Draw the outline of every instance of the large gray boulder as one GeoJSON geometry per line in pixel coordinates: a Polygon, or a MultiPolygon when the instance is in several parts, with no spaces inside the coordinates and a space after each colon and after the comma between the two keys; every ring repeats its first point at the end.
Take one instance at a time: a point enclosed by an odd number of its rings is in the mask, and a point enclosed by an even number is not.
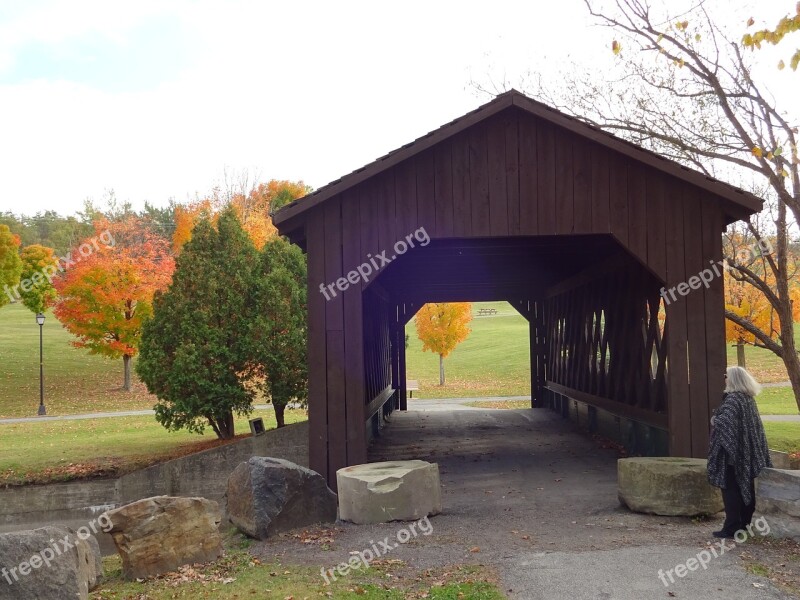
{"type": "Polygon", "coordinates": [[[370,524],[401,520],[407,521],[415,520],[440,513],[442,508],[440,478],[437,464],[419,460],[370,463],[341,468],[337,473],[337,481],[340,503],[340,519],[359,524],[370,524]]]}
{"type": "Polygon", "coordinates": [[[102,575],[101,555],[97,540],[90,532],[81,530],[79,534],[69,528],[48,526],[39,529],[0,534],[0,600],[35,600],[50,599],[87,600],[89,591],[97,587],[102,575]]]}
{"type": "Polygon", "coordinates": [[[771,449],[770,448],[769,452],[771,460],[772,460],[773,468],[791,470],[792,468],[792,463],[788,453],[771,449]]]}
{"type": "Polygon", "coordinates": [[[800,470],[766,469],[762,471],[756,481],[756,512],[765,517],[770,529],[769,533],[777,537],[791,538],[800,543],[800,470]]]}
{"type": "Polygon", "coordinates": [[[618,497],[621,503],[636,512],[669,516],[687,516],[712,515],[722,510],[723,506],[720,490],[710,485],[707,479],[707,461],[703,459],[672,457],[637,457],[618,459],[618,497]]]}
{"type": "Polygon", "coordinates": [[[158,496],[141,500],[104,513],[112,525],[109,530],[122,560],[123,576],[130,580],[152,576],[172,571],[183,565],[216,560],[223,552],[222,540],[219,530],[221,516],[218,503],[204,498],[193,498],[158,496]]]}
{"type": "Polygon", "coordinates": [[[314,524],[335,522],[337,517],[337,495],[327,485],[325,479],[316,472],[286,460],[266,457],[254,457],[236,467],[229,478],[226,495],[227,511],[230,520],[239,530],[251,537],[262,540],[281,532],[314,524]]]}

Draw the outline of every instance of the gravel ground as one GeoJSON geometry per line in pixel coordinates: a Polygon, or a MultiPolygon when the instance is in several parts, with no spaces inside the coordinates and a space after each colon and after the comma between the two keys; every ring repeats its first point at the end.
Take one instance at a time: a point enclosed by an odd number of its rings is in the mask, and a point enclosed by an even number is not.
{"type": "Polygon", "coordinates": [[[639,515],[619,506],[616,489],[616,448],[576,431],[571,423],[544,409],[512,410],[461,410],[455,405],[452,410],[412,410],[391,415],[392,423],[370,449],[370,461],[420,459],[438,462],[442,478],[443,513],[430,519],[430,535],[412,535],[407,543],[397,544],[397,535],[405,526],[402,522],[360,527],[342,522],[331,528],[296,532],[254,546],[253,551],[267,561],[333,567],[349,558],[350,552],[364,550],[385,540],[392,549],[381,558],[399,561],[408,572],[466,564],[483,564],[492,568],[509,599],[598,598],[640,600],[644,598],[797,598],[790,589],[800,589],[800,547],[790,542],[775,543],[759,537],[741,546],[728,542],[729,550],[708,565],[664,585],[658,574],[718,545],[710,533],[721,526],[721,515],[709,520],[639,515]]]}

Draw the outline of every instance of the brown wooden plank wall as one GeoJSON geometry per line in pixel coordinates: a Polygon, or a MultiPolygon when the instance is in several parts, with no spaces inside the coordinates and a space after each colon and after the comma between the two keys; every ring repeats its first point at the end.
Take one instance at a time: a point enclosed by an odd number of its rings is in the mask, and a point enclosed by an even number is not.
{"type": "Polygon", "coordinates": [[[721,400],[726,362],[724,334],[724,303],[722,269],[718,262],[722,260],[722,240],[716,232],[724,229],[722,212],[717,204],[694,187],[681,182],[671,181],[665,187],[669,195],[666,202],[667,292],[670,301],[667,307],[667,323],[669,343],[669,357],[668,362],[671,451],[674,455],[705,456],[707,452],[710,415],[721,400]],[[714,275],[708,287],[702,285],[682,297],[676,289],[674,302],[669,289],[683,283],[688,283],[706,269],[707,277],[714,275]]]}
{"type": "MultiPolygon", "coordinates": [[[[309,265],[309,383],[312,467],[333,479],[336,469],[364,458],[364,406],[391,382],[404,388],[404,348],[394,348],[403,337],[399,323],[413,308],[381,292],[380,279],[375,274],[327,302],[318,291],[320,283],[332,283],[385,249],[388,258],[395,254],[394,244],[424,226],[432,239],[602,233],[612,235],[636,260],[628,271],[535,305],[531,344],[548,358],[531,366],[538,372],[533,381],[546,379],[660,414],[668,411],[672,454],[702,456],[706,452],[709,413],[718,402],[725,359],[721,278],[666,306],[666,330],[653,318],[659,303],[658,290],[678,285],[721,258],[723,215],[716,199],[692,186],[512,107],[469,128],[312,209],[305,217],[309,265]],[[658,368],[655,381],[651,373],[652,360],[658,368]]],[[[391,267],[385,267],[382,276],[391,277],[391,267]]]]}

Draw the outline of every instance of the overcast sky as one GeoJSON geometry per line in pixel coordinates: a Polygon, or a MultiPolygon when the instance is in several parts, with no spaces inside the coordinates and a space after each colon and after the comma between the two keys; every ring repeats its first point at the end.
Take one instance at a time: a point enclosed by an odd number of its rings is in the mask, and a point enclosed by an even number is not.
{"type": "MultiPolygon", "coordinates": [[[[613,59],[609,48],[613,33],[590,25],[582,0],[447,2],[359,2],[139,0],[125,3],[105,0],[0,0],[0,209],[29,214],[48,209],[73,214],[88,197],[100,202],[108,190],[140,207],[146,199],[159,206],[172,197],[179,201],[207,192],[222,179],[223,171],[249,170],[262,178],[301,179],[316,188],[357,168],[487,101],[470,86],[471,80],[517,83],[525,71],[541,72],[555,81],[573,62],[601,70],[613,59]]],[[[765,53],[781,103],[798,102],[800,72],[775,72],[775,53],[765,53]]],[[[771,25],[795,4],[788,0],[762,2],[754,15],[771,25]]],[[[786,59],[800,40],[786,38],[786,59]]],[[[729,2],[722,2],[730,19],[729,2]]]]}

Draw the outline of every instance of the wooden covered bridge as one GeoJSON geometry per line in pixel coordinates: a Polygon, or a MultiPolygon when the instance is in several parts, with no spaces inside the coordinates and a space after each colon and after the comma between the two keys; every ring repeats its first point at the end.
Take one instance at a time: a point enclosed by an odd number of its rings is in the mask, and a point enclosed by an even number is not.
{"type": "Polygon", "coordinates": [[[532,407],[551,407],[644,454],[706,456],[710,413],[721,399],[725,365],[721,235],[727,224],[761,210],[761,200],[562,114],[512,90],[468,114],[281,209],[273,216],[277,228],[307,253],[308,271],[310,463],[334,485],[336,469],[366,461],[367,443],[386,407],[406,408],[404,326],[425,302],[508,300],[529,322],[532,407]]]}

